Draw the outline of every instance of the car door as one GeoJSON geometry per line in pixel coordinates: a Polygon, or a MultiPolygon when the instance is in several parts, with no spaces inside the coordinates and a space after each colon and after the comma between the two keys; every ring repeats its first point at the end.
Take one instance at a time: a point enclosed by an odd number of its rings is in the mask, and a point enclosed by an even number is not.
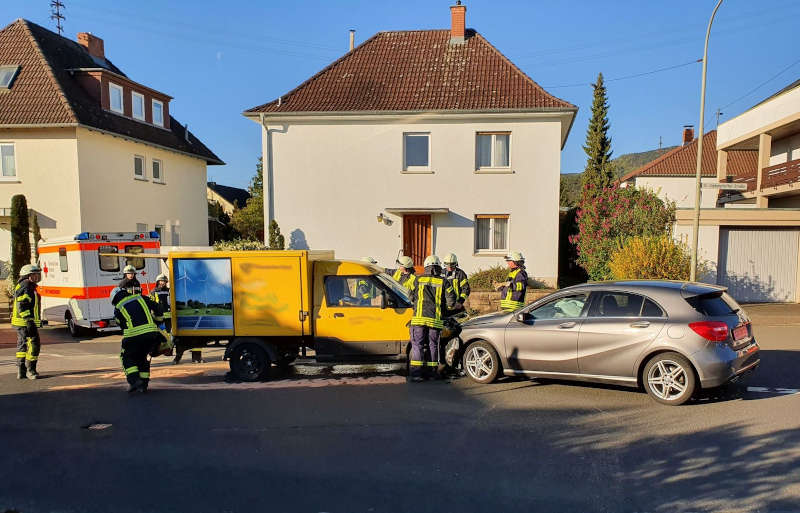
{"type": "Polygon", "coordinates": [[[578,339],[578,367],[581,374],[630,378],[636,378],[634,365],[638,356],[654,339],[663,327],[666,321],[664,310],[651,299],[639,294],[617,291],[594,291],[591,296],[591,304],[586,317],[581,326],[578,339]]]}
{"type": "Polygon", "coordinates": [[[588,298],[588,291],[563,295],[541,304],[520,311],[508,325],[505,331],[505,346],[507,358],[511,369],[521,371],[534,371],[564,373],[577,373],[577,347],[578,335],[588,298]]]}

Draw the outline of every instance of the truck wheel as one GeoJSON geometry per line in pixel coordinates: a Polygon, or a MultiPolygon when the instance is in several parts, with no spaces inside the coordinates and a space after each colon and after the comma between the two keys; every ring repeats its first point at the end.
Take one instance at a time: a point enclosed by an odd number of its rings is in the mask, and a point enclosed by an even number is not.
{"type": "Polygon", "coordinates": [[[80,337],[81,333],[81,327],[76,324],[71,315],[68,312],[66,315],[66,322],[70,335],[74,338],[80,337]]]}
{"type": "Polygon", "coordinates": [[[230,358],[230,369],[232,374],[238,379],[245,382],[254,382],[268,379],[270,370],[271,362],[267,353],[264,349],[257,344],[253,343],[244,343],[237,346],[232,352],[230,358]]]}

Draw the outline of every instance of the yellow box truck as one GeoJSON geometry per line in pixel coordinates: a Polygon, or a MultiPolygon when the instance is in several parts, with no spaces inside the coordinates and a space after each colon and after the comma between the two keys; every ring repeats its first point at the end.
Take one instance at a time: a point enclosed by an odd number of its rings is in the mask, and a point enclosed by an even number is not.
{"type": "Polygon", "coordinates": [[[268,377],[271,365],[289,365],[304,347],[312,348],[318,361],[351,361],[404,360],[407,354],[412,304],[406,290],[378,267],[362,262],[335,260],[333,251],[241,251],[169,252],[168,263],[172,288],[172,333],[185,345],[216,339],[229,339],[226,353],[232,374],[242,381],[262,380],[268,377]]]}

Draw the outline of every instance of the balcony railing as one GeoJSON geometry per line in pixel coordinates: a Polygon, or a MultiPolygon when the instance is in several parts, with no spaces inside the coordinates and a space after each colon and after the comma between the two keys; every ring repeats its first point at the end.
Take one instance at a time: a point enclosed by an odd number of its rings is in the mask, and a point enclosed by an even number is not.
{"type": "Polygon", "coordinates": [[[791,184],[800,181],[800,159],[781,164],[764,168],[762,172],[761,190],[771,187],[776,187],[782,185],[791,184]]]}

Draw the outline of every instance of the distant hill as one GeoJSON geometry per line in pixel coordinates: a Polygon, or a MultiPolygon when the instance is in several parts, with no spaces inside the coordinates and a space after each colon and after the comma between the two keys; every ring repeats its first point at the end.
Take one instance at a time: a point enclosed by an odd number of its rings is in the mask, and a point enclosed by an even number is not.
{"type": "MultiPolygon", "coordinates": [[[[676,147],[676,146],[652,150],[643,152],[624,154],[612,160],[615,167],[615,176],[620,177],[652,161],[676,147]]],[[[561,174],[560,195],[560,206],[567,207],[572,207],[577,204],[580,194],[582,173],[579,172],[575,173],[561,174]]]]}

